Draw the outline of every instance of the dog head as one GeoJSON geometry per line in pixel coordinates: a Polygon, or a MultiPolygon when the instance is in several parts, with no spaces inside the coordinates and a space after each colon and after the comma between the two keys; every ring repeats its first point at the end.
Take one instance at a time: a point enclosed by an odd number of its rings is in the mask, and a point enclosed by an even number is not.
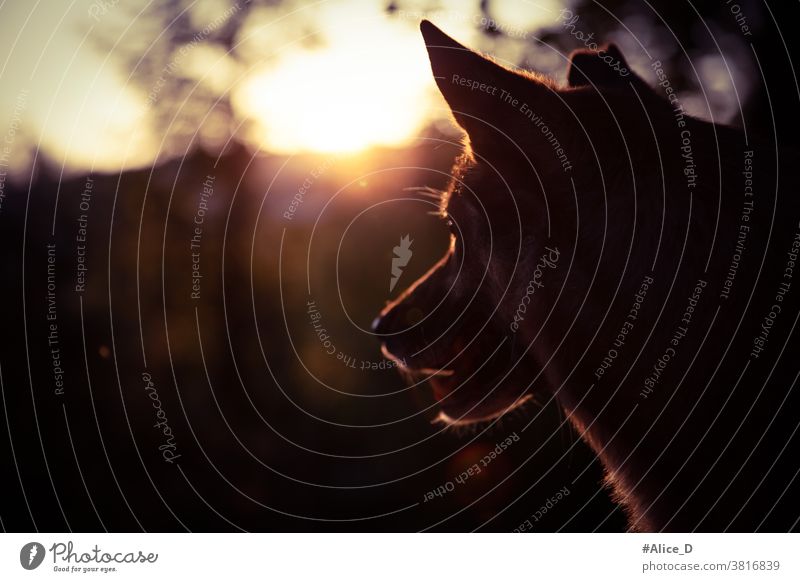
{"type": "MultiPolygon", "coordinates": [[[[436,265],[382,311],[373,324],[386,356],[395,360],[417,382],[429,381],[441,408],[440,420],[454,425],[493,419],[519,406],[548,381],[546,372],[548,333],[544,328],[561,293],[568,271],[582,261],[571,256],[579,238],[590,243],[593,235],[576,221],[577,213],[605,201],[595,183],[609,183],[603,171],[614,173],[626,156],[623,135],[635,135],[639,121],[625,118],[635,99],[649,103],[654,95],[643,81],[631,73],[621,76],[619,62],[627,73],[627,65],[615,47],[572,54],[568,87],[558,89],[552,81],[527,72],[515,72],[462,46],[425,20],[421,26],[435,79],[457,123],[467,133],[466,150],[453,169],[451,182],[441,201],[440,214],[451,229],[451,247],[436,265]],[[577,188],[595,191],[596,201],[590,195],[578,204],[577,188]],[[612,59],[618,63],[616,70],[607,63],[612,59]]],[[[559,301],[562,316],[572,308],[569,300],[559,301]]]]}

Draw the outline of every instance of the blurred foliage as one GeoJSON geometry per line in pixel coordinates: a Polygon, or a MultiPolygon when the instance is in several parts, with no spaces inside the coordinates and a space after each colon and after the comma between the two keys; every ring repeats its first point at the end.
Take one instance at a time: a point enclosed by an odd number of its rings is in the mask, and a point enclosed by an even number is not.
{"type": "MultiPolygon", "coordinates": [[[[275,50],[289,41],[308,46],[325,45],[324,24],[304,2],[271,0],[251,1],[221,0],[217,1],[169,0],[143,10],[136,4],[117,6],[126,15],[103,23],[92,37],[99,49],[115,58],[146,97],[158,89],[157,99],[149,101],[157,128],[165,134],[166,150],[182,152],[195,136],[208,147],[222,143],[249,121],[237,118],[231,104],[231,89],[255,67],[276,58],[275,50]],[[281,21],[264,32],[256,23],[281,17],[281,21]]],[[[692,112],[741,125],[740,102],[745,116],[761,126],[768,122],[767,84],[758,80],[762,68],[765,77],[786,70],[787,50],[785,38],[775,34],[776,23],[783,13],[788,18],[798,11],[794,2],[771,9],[756,0],[740,0],[734,14],[730,3],[717,1],[571,0],[563,5],[580,19],[576,27],[600,42],[616,41],[635,69],[652,81],[648,65],[654,58],[662,61],[671,81],[692,112]],[[747,25],[748,35],[742,34],[742,23],[747,25]]],[[[555,55],[583,47],[581,41],[564,27],[553,9],[553,22],[522,33],[518,23],[508,20],[506,9],[497,11],[498,1],[484,0],[460,4],[464,12],[484,16],[468,20],[484,35],[476,48],[512,59],[521,66],[542,71],[563,79],[566,63],[555,55]]],[[[381,3],[389,19],[402,12],[433,16],[453,5],[432,0],[395,0],[381,3]]],[[[359,3],[340,2],[341,10],[358,13],[359,3]]],[[[784,98],[779,93],[771,96],[773,107],[784,98]]],[[[783,137],[795,144],[796,138],[788,131],[783,137]]]]}

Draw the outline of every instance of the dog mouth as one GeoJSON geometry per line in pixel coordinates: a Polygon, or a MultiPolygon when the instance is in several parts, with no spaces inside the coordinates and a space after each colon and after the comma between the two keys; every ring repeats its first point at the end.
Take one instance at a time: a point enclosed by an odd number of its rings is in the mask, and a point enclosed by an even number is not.
{"type": "Polygon", "coordinates": [[[517,383],[510,379],[511,375],[506,367],[492,366],[488,365],[470,372],[407,362],[391,353],[384,344],[381,349],[384,356],[394,362],[397,368],[410,384],[421,385],[426,383],[430,386],[438,407],[439,411],[434,421],[450,426],[465,426],[494,420],[518,408],[531,399],[531,394],[521,393],[517,383]]]}
{"type": "Polygon", "coordinates": [[[446,377],[432,377],[428,381],[432,388],[440,409],[436,421],[451,426],[464,426],[477,423],[493,421],[520,407],[531,398],[531,394],[520,394],[513,391],[505,390],[503,384],[475,381],[471,379],[459,380],[457,375],[446,377]],[[475,395],[477,389],[482,389],[481,394],[475,395]]]}
{"type": "Polygon", "coordinates": [[[390,360],[394,363],[396,368],[410,380],[418,382],[435,378],[442,378],[453,377],[455,374],[454,370],[431,367],[423,367],[409,366],[404,358],[399,358],[389,351],[385,343],[381,347],[381,352],[384,357],[390,360]]]}

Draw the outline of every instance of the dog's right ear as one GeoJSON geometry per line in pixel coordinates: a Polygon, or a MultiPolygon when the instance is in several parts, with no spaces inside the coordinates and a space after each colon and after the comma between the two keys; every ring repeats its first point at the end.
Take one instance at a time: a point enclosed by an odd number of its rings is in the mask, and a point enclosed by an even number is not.
{"type": "Polygon", "coordinates": [[[427,20],[423,20],[420,27],[429,55],[433,74],[437,85],[451,109],[456,121],[468,134],[472,148],[480,153],[486,154],[500,142],[497,131],[503,124],[503,118],[508,116],[511,108],[503,103],[503,91],[519,97],[524,93],[530,102],[541,106],[545,100],[552,98],[553,90],[548,83],[530,76],[520,75],[469,49],[457,42],[427,20]],[[530,96],[530,91],[542,93],[530,96]]]}
{"type": "Polygon", "coordinates": [[[567,76],[569,86],[576,87],[591,85],[598,87],[604,87],[626,85],[630,79],[631,75],[629,66],[618,48],[613,43],[598,50],[576,50],[571,53],[567,76]]]}
{"type": "Polygon", "coordinates": [[[587,50],[583,49],[574,51],[570,54],[567,78],[570,87],[594,86],[595,88],[618,87],[629,87],[632,83],[638,90],[649,89],[649,85],[632,70],[620,50],[615,44],[611,43],[596,50],[587,50]]]}

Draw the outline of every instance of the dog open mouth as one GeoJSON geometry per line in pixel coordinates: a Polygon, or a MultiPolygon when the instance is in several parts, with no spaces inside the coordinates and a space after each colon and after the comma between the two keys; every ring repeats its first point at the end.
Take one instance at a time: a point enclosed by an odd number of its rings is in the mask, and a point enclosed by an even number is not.
{"type": "MultiPolygon", "coordinates": [[[[412,386],[429,385],[439,408],[439,412],[435,420],[450,426],[462,426],[494,420],[521,406],[531,398],[530,394],[525,393],[525,385],[521,384],[520,373],[512,363],[509,367],[509,353],[500,346],[480,365],[469,370],[464,370],[460,367],[456,370],[420,364],[399,358],[390,352],[384,343],[382,347],[382,354],[394,362],[398,369],[412,386]]],[[[467,358],[462,351],[461,357],[467,358]]]]}
{"type": "Polygon", "coordinates": [[[494,420],[521,406],[531,398],[530,394],[516,395],[508,393],[499,386],[495,387],[497,394],[490,392],[482,399],[476,402],[468,398],[459,398],[459,390],[471,391],[470,380],[459,381],[458,377],[454,375],[449,377],[432,377],[429,381],[432,387],[434,396],[440,404],[440,411],[437,420],[449,425],[465,425],[494,420]]]}

